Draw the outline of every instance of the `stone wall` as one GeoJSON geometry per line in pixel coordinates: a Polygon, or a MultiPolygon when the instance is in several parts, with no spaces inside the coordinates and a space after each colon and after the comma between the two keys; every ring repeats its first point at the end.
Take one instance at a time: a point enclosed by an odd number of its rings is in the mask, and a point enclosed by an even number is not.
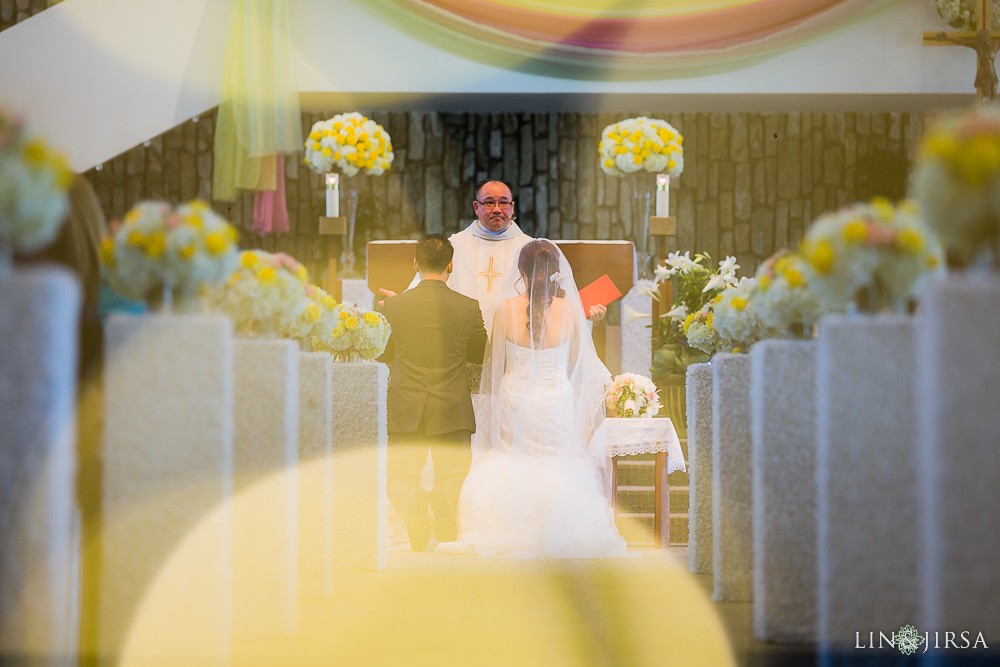
{"type": "MultiPolygon", "coordinates": [[[[876,195],[903,197],[909,161],[923,128],[923,115],[899,113],[793,113],[773,114],[735,113],[657,114],[684,134],[685,173],[671,182],[671,210],[678,220],[678,248],[709,252],[715,259],[733,253],[747,273],[776,249],[797,244],[808,224],[823,211],[876,195]]],[[[510,183],[517,199],[517,222],[531,235],[559,238],[603,239],[630,238],[632,227],[629,188],[623,179],[605,176],[597,164],[596,148],[603,126],[636,113],[602,114],[507,114],[376,112],[371,116],[389,131],[397,158],[384,176],[345,178],[344,190],[358,189],[360,197],[356,249],[360,258],[367,239],[415,238],[425,232],[454,232],[471,220],[474,183],[489,176],[510,183]]],[[[165,198],[173,201],[210,196],[215,114],[207,114],[132,149],[88,173],[109,217],[120,217],[141,198],[165,198]]],[[[327,245],[317,234],[317,218],[324,213],[323,178],[302,165],[301,154],[288,159],[286,185],[292,232],[260,238],[250,233],[253,196],[246,192],[234,203],[214,202],[215,208],[245,230],[241,246],[289,252],[317,270],[325,264],[327,245]]],[[[332,116],[336,110],[303,113],[303,132],[307,134],[313,122],[332,116]]]]}
{"type": "Polygon", "coordinates": [[[62,0],[0,0],[0,32],[20,22],[25,20],[38,13],[50,6],[56,4],[62,0]]]}

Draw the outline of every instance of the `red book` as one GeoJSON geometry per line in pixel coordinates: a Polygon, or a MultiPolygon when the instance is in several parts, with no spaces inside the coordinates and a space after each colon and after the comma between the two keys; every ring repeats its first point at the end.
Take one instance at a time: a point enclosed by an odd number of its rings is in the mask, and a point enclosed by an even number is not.
{"type": "Polygon", "coordinates": [[[606,273],[599,278],[579,291],[585,313],[589,313],[591,307],[595,305],[602,305],[607,306],[623,295],[606,273]]]}

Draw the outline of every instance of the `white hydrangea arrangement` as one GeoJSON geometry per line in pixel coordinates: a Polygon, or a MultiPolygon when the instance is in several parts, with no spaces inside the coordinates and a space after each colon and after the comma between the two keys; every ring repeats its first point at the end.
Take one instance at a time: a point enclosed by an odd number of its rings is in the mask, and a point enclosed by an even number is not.
{"type": "Polygon", "coordinates": [[[814,278],[811,284],[819,300],[832,310],[841,310],[855,299],[859,290],[868,287],[872,288],[880,305],[892,304],[898,310],[907,297],[911,296],[920,276],[941,264],[941,254],[938,244],[920,221],[912,204],[904,204],[899,210],[886,199],[876,198],[870,203],[856,204],[822,216],[816,220],[803,241],[801,252],[812,270],[814,278]]]}
{"type": "Polygon", "coordinates": [[[68,192],[73,175],[62,155],[54,151],[40,138],[32,134],[21,121],[0,111],[0,254],[11,255],[14,250],[29,253],[39,250],[54,240],[68,213],[68,192]]]}
{"type": "Polygon", "coordinates": [[[657,414],[662,406],[660,402],[656,385],[648,378],[641,375],[630,373],[624,373],[615,377],[606,395],[605,403],[607,416],[615,418],[652,418],[657,414]]]}
{"type": "Polygon", "coordinates": [[[311,345],[314,337],[328,336],[330,331],[339,323],[339,310],[337,301],[320,287],[308,283],[304,288],[306,299],[306,305],[300,316],[294,322],[291,327],[282,333],[286,337],[311,345]]]}
{"type": "Polygon", "coordinates": [[[315,123],[305,143],[305,163],[315,172],[323,174],[337,170],[348,176],[353,176],[363,169],[365,174],[380,175],[390,168],[394,158],[392,143],[388,133],[381,125],[357,112],[336,115],[329,119],[315,123]]]}
{"type": "Polygon", "coordinates": [[[679,177],[683,171],[683,137],[675,128],[665,121],[643,117],[636,117],[623,120],[604,127],[598,147],[599,159],[602,170],[609,175],[631,174],[641,171],[653,173],[666,173],[673,177],[679,177]]]}
{"type": "Polygon", "coordinates": [[[238,231],[202,201],[194,200],[173,208],[168,203],[160,201],[141,201],[126,214],[121,225],[114,235],[102,240],[101,253],[110,286],[124,295],[140,301],[155,301],[162,296],[175,296],[181,302],[197,297],[205,287],[224,283],[238,266],[238,231]]]}
{"type": "Polygon", "coordinates": [[[803,337],[824,312],[818,299],[810,287],[811,271],[807,263],[798,255],[783,249],[761,264],[756,275],[757,287],[753,299],[754,311],[762,325],[772,330],[788,332],[803,337]]]}
{"type": "Polygon", "coordinates": [[[294,329],[306,308],[307,302],[305,287],[308,283],[308,271],[292,257],[282,253],[273,254],[258,250],[241,252],[239,266],[227,283],[211,291],[209,295],[209,302],[213,308],[230,316],[233,320],[237,334],[249,337],[266,337],[279,336],[294,329]]]}
{"type": "Polygon", "coordinates": [[[313,349],[331,352],[338,359],[351,360],[355,356],[368,360],[376,359],[383,353],[391,334],[391,328],[385,317],[380,313],[373,311],[364,311],[355,305],[346,303],[338,306],[337,323],[326,336],[313,336],[313,349]]]}
{"type": "Polygon", "coordinates": [[[755,293],[757,288],[756,278],[743,278],[736,287],[724,290],[715,298],[713,325],[721,337],[731,343],[733,350],[747,351],[750,344],[765,338],[778,337],[779,333],[765,326],[757,316],[754,306],[755,293]]]}
{"type": "MultiPolygon", "coordinates": [[[[922,217],[949,250],[949,255],[966,264],[984,251],[993,253],[995,261],[1000,265],[1000,112],[993,110],[981,110],[966,115],[946,118],[926,134],[921,144],[912,177],[911,191],[919,203],[922,217]]],[[[996,22],[1000,16],[999,9],[993,16],[996,22]]]]}

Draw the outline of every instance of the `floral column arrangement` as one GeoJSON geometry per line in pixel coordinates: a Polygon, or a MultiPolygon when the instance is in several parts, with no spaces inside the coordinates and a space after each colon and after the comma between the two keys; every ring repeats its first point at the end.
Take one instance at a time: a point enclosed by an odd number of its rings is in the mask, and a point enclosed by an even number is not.
{"type": "Polygon", "coordinates": [[[208,521],[211,538],[200,558],[205,577],[180,584],[173,593],[190,610],[189,621],[207,641],[197,660],[212,661],[212,650],[228,637],[229,588],[226,584],[233,544],[227,514],[214,511],[233,500],[233,398],[235,393],[233,324],[227,317],[199,312],[203,291],[226,281],[238,263],[237,232],[205,203],[197,200],[174,207],[165,202],[143,201],[128,212],[115,235],[104,240],[101,252],[109,285],[129,297],[164,306],[143,314],[112,314],[105,329],[105,433],[102,451],[103,479],[102,577],[100,583],[99,635],[106,651],[122,645],[142,596],[134,581],[152,581],[185,532],[198,522],[208,521]]]}
{"type": "Polygon", "coordinates": [[[598,147],[599,165],[607,175],[627,177],[632,191],[632,235],[636,248],[640,273],[644,273],[649,262],[648,233],[650,192],[654,181],[650,174],[665,173],[672,178],[679,177],[683,171],[683,137],[675,128],[665,121],[644,117],[637,117],[616,122],[604,128],[598,147]]]}
{"type": "MultiPolygon", "coordinates": [[[[967,627],[979,630],[987,637],[1000,633],[1000,615],[995,597],[987,592],[1000,586],[1000,573],[995,566],[1000,540],[992,527],[1000,497],[994,474],[1000,465],[997,435],[1000,431],[1000,411],[996,410],[1000,386],[1000,190],[1000,114],[995,110],[984,110],[944,119],[928,131],[917,156],[911,190],[919,202],[925,220],[940,236],[954,271],[926,289],[916,327],[918,440],[916,452],[923,502],[920,515],[924,550],[919,563],[923,618],[935,627],[967,627]]],[[[997,22],[1000,12],[994,9],[993,22],[997,22]]]]}
{"type": "Polygon", "coordinates": [[[20,120],[0,110],[0,341],[0,419],[4,434],[0,441],[0,542],[0,591],[0,653],[12,655],[76,655],[78,648],[74,642],[78,582],[69,573],[74,572],[79,535],[74,531],[74,472],[76,465],[75,410],[80,288],[73,274],[61,268],[36,266],[14,270],[13,252],[31,253],[44,247],[56,237],[68,212],[67,192],[73,175],[63,158],[20,120]]]}
{"type": "MultiPolygon", "coordinates": [[[[304,145],[305,151],[304,163],[313,171],[325,176],[335,171],[349,177],[362,173],[377,176],[389,169],[394,159],[393,147],[389,134],[381,125],[357,112],[336,115],[329,119],[314,124],[304,145]]],[[[347,236],[340,261],[348,272],[355,262],[353,248],[358,199],[356,190],[352,190],[349,203],[347,236]]]]}

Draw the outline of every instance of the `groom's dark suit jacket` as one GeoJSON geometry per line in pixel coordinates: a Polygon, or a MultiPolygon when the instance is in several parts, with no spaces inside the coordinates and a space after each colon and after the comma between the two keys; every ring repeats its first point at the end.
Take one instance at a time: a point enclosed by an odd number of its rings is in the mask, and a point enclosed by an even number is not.
{"type": "Polygon", "coordinates": [[[393,363],[388,394],[388,431],[405,433],[416,431],[422,419],[425,434],[434,435],[461,430],[475,431],[475,419],[470,393],[466,361],[482,364],[487,338],[478,301],[452,291],[442,280],[424,280],[412,289],[385,300],[382,310],[391,327],[390,339],[380,361],[393,363]]]}

